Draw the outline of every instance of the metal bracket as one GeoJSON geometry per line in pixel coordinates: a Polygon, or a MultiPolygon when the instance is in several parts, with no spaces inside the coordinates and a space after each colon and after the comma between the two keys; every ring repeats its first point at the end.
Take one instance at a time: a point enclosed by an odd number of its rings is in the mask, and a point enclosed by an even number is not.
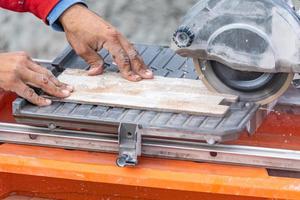
{"type": "Polygon", "coordinates": [[[125,123],[121,123],[119,127],[118,134],[119,154],[119,155],[116,161],[117,166],[122,167],[130,166],[134,166],[137,165],[138,161],[138,156],[142,155],[141,154],[141,134],[140,132],[141,126],[137,125],[138,124],[125,123]]]}

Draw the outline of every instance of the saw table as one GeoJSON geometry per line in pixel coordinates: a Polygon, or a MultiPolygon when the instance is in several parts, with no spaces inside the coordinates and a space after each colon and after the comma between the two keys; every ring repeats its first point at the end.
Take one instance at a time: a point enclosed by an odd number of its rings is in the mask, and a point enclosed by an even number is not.
{"type": "MultiPolygon", "coordinates": [[[[120,108],[102,106],[57,102],[48,107],[40,108],[32,105],[23,99],[19,98],[15,100],[14,95],[2,93],[1,108],[0,141],[7,144],[0,146],[0,170],[9,173],[23,173],[32,175],[49,176],[57,178],[97,182],[104,182],[108,184],[121,184],[154,188],[168,188],[174,190],[205,193],[214,193],[229,195],[232,200],[239,190],[230,190],[234,188],[244,188],[242,196],[271,198],[294,199],[300,195],[299,186],[300,156],[299,133],[300,129],[298,111],[300,94],[298,90],[291,88],[283,97],[273,104],[263,107],[247,102],[229,103],[229,112],[223,117],[199,116],[120,108]],[[208,164],[192,164],[191,171],[185,171],[185,162],[145,158],[137,165],[140,156],[202,162],[228,164],[234,164],[228,166],[208,164]],[[160,177],[160,167],[155,167],[156,164],[165,166],[162,173],[171,175],[160,183],[146,181],[146,177],[131,177],[135,172],[141,175],[148,170],[152,171],[147,178],[160,177]],[[136,170],[115,168],[115,162],[119,166],[137,166],[136,170]],[[33,145],[45,147],[32,147],[10,145],[6,143],[33,145]],[[212,182],[207,180],[215,180],[223,176],[215,189],[212,182]],[[89,151],[115,153],[107,155],[102,153],[94,154],[89,151]],[[260,168],[237,167],[233,165],[246,165],[260,168]],[[174,174],[176,180],[176,184],[169,180],[174,174]],[[34,164],[34,159],[40,160],[43,164],[34,164]],[[18,163],[24,163],[22,169],[17,167],[18,163]],[[203,174],[192,181],[197,173],[203,174]],[[47,168],[47,172],[40,171],[43,167],[47,168]],[[248,189],[256,184],[258,188],[248,189]],[[46,147],[55,147],[63,150],[47,148],[46,147]],[[64,153],[63,158],[59,158],[60,153],[64,153]],[[91,159],[94,166],[89,167],[91,159]],[[110,176],[104,179],[104,173],[110,176]],[[14,109],[10,110],[11,101],[14,109]],[[83,152],[68,150],[85,150],[83,152]],[[35,158],[35,152],[40,152],[35,158]],[[58,170],[64,174],[58,175],[58,170]],[[248,183],[243,185],[246,178],[248,183]],[[207,179],[203,176],[208,173],[207,179]],[[229,176],[234,173],[234,178],[229,176]],[[272,187],[274,182],[277,187],[272,187]],[[191,183],[186,185],[182,182],[191,183]],[[207,172],[202,171],[207,168],[207,172]],[[207,190],[208,185],[211,189],[207,190]]],[[[135,45],[147,63],[157,75],[171,77],[197,79],[192,60],[180,57],[167,47],[163,47],[144,45],[135,45]]],[[[68,48],[53,61],[35,60],[49,68],[56,76],[66,68],[88,69],[87,64],[68,48]]],[[[107,65],[107,70],[117,71],[110,56],[105,50],[100,52],[107,65]]],[[[13,177],[18,180],[14,175],[4,174],[3,177],[13,177]]],[[[87,183],[89,190],[93,187],[87,183]]],[[[54,178],[49,184],[55,183],[54,178]]]]}
{"type": "MultiPolygon", "coordinates": [[[[7,142],[25,143],[74,149],[79,149],[108,152],[119,152],[117,163],[122,166],[131,165],[136,165],[141,154],[145,155],[197,161],[212,161],[241,164],[254,165],[258,164],[265,167],[279,168],[295,170],[300,169],[300,153],[281,149],[268,149],[239,146],[226,146],[213,144],[236,140],[244,130],[251,134],[255,131],[261,122],[259,118],[266,114],[266,110],[259,110],[257,105],[247,102],[241,102],[231,103],[229,112],[223,117],[216,117],[169,113],[111,107],[72,103],[56,102],[48,107],[40,108],[29,103],[23,99],[17,99],[13,104],[13,113],[17,122],[31,126],[2,124],[3,130],[12,130],[6,138],[3,134],[1,139],[7,142]],[[27,131],[27,135],[19,134],[27,131]],[[274,161],[270,162],[269,157],[274,161]]],[[[171,77],[198,79],[193,64],[190,59],[181,58],[168,48],[156,46],[137,45],[136,47],[148,65],[153,69],[156,75],[171,77]]],[[[57,75],[66,68],[76,68],[85,69],[89,66],[68,47],[62,54],[51,63],[42,63],[57,75]]],[[[117,71],[117,66],[113,66],[111,56],[104,49],[101,54],[107,64],[107,70],[117,71]]]]}

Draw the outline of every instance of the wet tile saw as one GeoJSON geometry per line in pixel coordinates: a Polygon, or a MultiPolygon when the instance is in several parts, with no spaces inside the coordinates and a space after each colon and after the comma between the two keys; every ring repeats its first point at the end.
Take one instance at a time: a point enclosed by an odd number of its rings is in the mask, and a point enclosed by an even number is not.
{"type": "MultiPolygon", "coordinates": [[[[300,148],[299,135],[300,91],[292,86],[283,96],[279,98],[288,88],[293,78],[293,74],[299,72],[299,42],[300,24],[297,14],[289,3],[279,0],[202,0],[191,9],[174,35],[172,47],[178,54],[168,47],[153,45],[134,45],[147,65],[159,76],[194,79],[201,78],[210,89],[240,96],[240,101],[228,103],[229,111],[223,116],[190,115],[182,113],[160,112],[141,109],[133,109],[56,101],[50,106],[41,108],[33,105],[21,98],[14,100],[12,113],[18,125],[12,120],[5,120],[11,108],[0,102],[0,141],[6,143],[15,143],[90,151],[118,153],[116,161],[118,166],[133,166],[137,164],[139,155],[182,160],[213,162],[255,166],[295,171],[300,171],[300,148]],[[262,128],[257,128],[263,123],[262,128]]],[[[89,67],[71,48],[67,48],[52,61],[44,60],[35,60],[52,71],[57,76],[66,69],[85,69],[89,67]]],[[[107,64],[106,70],[115,71],[117,70],[109,53],[104,49],[99,52],[107,64]]]]}
{"type": "Polygon", "coordinates": [[[182,24],[176,31],[173,38],[173,48],[179,54],[183,56],[192,57],[198,73],[205,85],[212,90],[224,93],[234,94],[239,96],[241,100],[256,102],[260,104],[267,104],[279,98],[288,88],[295,74],[300,72],[300,20],[291,1],[279,0],[217,0],[202,0],[189,10],[188,14],[184,18],[182,24]]]}

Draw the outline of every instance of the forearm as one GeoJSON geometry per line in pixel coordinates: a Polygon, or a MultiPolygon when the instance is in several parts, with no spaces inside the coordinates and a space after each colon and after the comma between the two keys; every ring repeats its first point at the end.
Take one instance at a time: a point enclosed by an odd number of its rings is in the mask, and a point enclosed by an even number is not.
{"type": "Polygon", "coordinates": [[[53,9],[49,14],[47,18],[48,21],[50,26],[55,30],[59,31],[63,31],[63,28],[59,20],[60,16],[68,9],[74,5],[77,4],[82,4],[86,6],[85,1],[83,0],[60,0],[59,2],[53,9]]]}

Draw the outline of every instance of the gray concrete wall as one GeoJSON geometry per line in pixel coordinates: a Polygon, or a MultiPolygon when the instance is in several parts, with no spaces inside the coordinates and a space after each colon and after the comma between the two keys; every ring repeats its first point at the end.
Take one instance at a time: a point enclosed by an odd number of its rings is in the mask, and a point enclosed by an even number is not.
{"type": "MultiPolygon", "coordinates": [[[[89,7],[114,25],[129,38],[132,42],[155,44],[169,44],[171,36],[178,24],[180,19],[192,5],[199,0],[111,0],[87,0],[89,7]]],[[[61,51],[67,44],[63,33],[54,32],[47,26],[30,14],[23,14],[15,13],[0,9],[0,51],[19,51],[17,50],[27,51],[31,56],[41,58],[51,59],[61,51]]],[[[299,7],[300,0],[294,0],[299,7]]]]}
{"type": "MultiPolygon", "coordinates": [[[[180,19],[186,12],[197,0],[111,0],[87,0],[89,7],[117,27],[122,32],[132,41],[142,43],[169,44],[170,38],[180,19]]],[[[64,34],[53,31],[39,20],[30,14],[23,14],[15,13],[0,9],[0,51],[16,51],[20,50],[29,52],[31,56],[41,58],[51,59],[67,45],[64,34]]]]}

